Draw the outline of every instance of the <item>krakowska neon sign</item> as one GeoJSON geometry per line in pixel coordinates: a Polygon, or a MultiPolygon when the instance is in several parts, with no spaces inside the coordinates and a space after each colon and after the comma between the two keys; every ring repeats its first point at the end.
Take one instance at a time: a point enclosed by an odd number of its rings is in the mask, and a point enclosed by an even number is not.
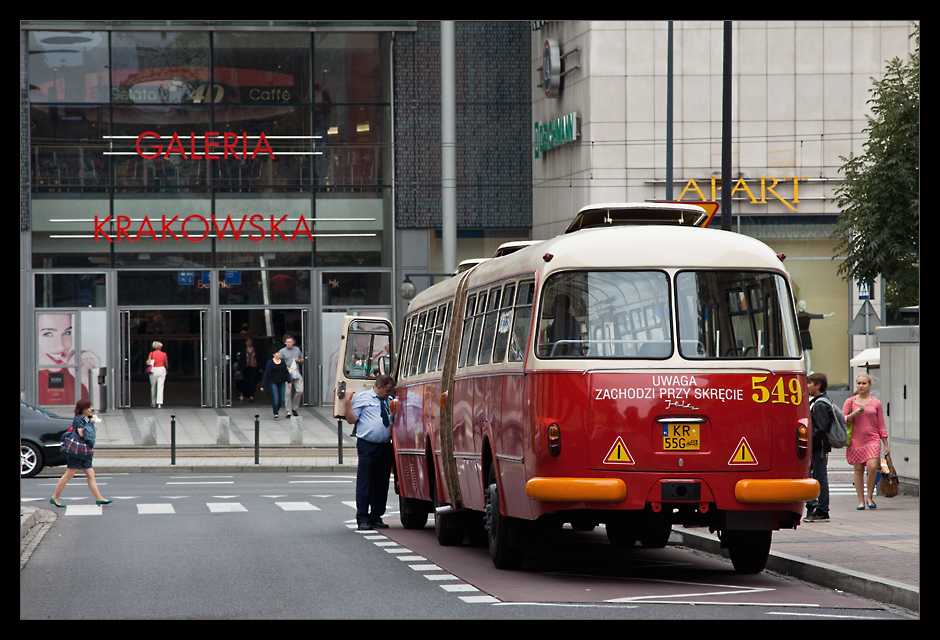
{"type": "Polygon", "coordinates": [[[169,227],[180,219],[178,215],[168,219],[164,214],[158,224],[159,232],[146,214],[135,232],[131,229],[132,221],[128,215],[108,216],[101,220],[95,215],[94,241],[99,243],[99,236],[109,242],[139,242],[143,236],[150,236],[155,242],[184,241],[199,242],[207,238],[214,228],[216,237],[222,238],[228,230],[235,241],[239,241],[245,233],[246,222],[253,228],[248,230],[247,238],[255,243],[263,241],[269,230],[272,243],[278,238],[287,241],[295,241],[298,235],[306,237],[313,241],[314,237],[305,218],[302,214],[289,238],[279,227],[288,219],[287,214],[276,220],[274,215],[270,215],[268,230],[257,223],[266,221],[265,216],[259,214],[243,215],[238,227],[230,215],[226,217],[220,228],[218,220],[213,214],[208,218],[196,213],[185,218],[182,222],[180,232],[182,238],[169,227]],[[116,226],[113,237],[103,228],[113,220],[116,226]]]}

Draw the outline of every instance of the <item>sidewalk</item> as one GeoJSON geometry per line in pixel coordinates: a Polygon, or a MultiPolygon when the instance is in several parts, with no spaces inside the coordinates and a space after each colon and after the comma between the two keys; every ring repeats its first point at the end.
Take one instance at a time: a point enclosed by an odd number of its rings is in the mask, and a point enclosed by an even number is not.
{"type": "MultiPolygon", "coordinates": [[[[355,439],[350,436],[351,426],[342,422],[342,463],[338,454],[337,420],[331,416],[331,407],[302,407],[298,418],[274,420],[270,405],[239,403],[234,408],[214,409],[184,407],[155,409],[112,410],[99,415],[95,461],[96,473],[181,472],[270,472],[355,471],[356,463],[355,439]],[[176,465],[171,465],[171,415],[176,417],[176,465]],[[259,464],[255,464],[255,415],[259,426],[259,464]],[[222,435],[227,417],[229,446],[217,444],[221,428],[222,435]],[[155,444],[144,444],[150,434],[155,433],[155,444]]],[[[829,463],[831,519],[828,523],[803,523],[795,530],[775,531],[767,569],[828,588],[852,593],[919,612],[920,558],[920,497],[903,494],[891,499],[874,496],[878,509],[858,511],[851,466],[845,461],[844,450],[831,453],[829,463]]],[[[671,541],[709,552],[720,553],[717,537],[705,529],[676,527],[671,541]]],[[[32,507],[21,507],[21,532],[27,532],[45,516],[32,507]]],[[[57,474],[60,467],[43,472],[57,474]]]]}

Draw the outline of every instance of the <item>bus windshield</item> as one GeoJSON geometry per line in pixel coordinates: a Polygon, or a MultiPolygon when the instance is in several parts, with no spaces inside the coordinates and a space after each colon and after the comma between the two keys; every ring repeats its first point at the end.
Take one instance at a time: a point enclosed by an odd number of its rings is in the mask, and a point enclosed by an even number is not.
{"type": "Polygon", "coordinates": [[[644,358],[663,359],[672,356],[669,284],[667,273],[660,271],[567,271],[554,274],[547,279],[542,297],[537,338],[536,353],[539,358],[644,358]]]}
{"type": "Polygon", "coordinates": [[[727,271],[685,271],[677,274],[676,281],[679,345],[680,354],[686,358],[799,358],[801,351],[787,283],[780,274],[761,272],[727,271]]]}

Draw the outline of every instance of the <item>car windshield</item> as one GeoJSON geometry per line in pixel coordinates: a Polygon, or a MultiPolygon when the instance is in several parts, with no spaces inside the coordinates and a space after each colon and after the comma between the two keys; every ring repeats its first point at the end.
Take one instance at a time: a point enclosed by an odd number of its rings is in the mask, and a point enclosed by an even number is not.
{"type": "Polygon", "coordinates": [[[62,418],[62,416],[57,415],[47,410],[30,404],[24,401],[21,401],[21,405],[26,407],[32,410],[51,418],[62,418]]]}

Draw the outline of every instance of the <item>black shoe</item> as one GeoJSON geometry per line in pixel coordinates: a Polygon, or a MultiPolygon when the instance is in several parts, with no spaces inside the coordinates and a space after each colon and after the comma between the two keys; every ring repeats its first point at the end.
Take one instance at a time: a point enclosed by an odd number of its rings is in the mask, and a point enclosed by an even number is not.
{"type": "Polygon", "coordinates": [[[829,522],[830,520],[829,513],[817,510],[813,514],[809,516],[804,519],[805,522],[829,522]]]}
{"type": "Polygon", "coordinates": [[[372,530],[374,526],[368,523],[359,523],[358,526],[358,530],[372,530]]]}
{"type": "Polygon", "coordinates": [[[378,521],[371,523],[371,527],[375,529],[385,529],[389,528],[389,525],[385,524],[383,521],[379,520],[378,521]]]}
{"type": "Polygon", "coordinates": [[[292,413],[293,416],[298,417],[300,416],[296,410],[293,410],[292,413]]]}

